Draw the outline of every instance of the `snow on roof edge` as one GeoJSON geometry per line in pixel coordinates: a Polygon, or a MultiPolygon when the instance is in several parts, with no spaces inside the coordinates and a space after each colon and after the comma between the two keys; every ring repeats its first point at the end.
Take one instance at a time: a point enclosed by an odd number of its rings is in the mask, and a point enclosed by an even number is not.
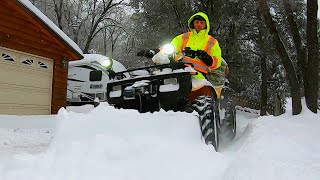
{"type": "Polygon", "coordinates": [[[49,27],[60,37],[71,47],[81,55],[83,56],[83,52],[82,51],[76,43],[70,38],[59,28],[45,15],[37,8],[28,0],[18,0],[19,2],[32,12],[49,27]]]}
{"type": "MultiPolygon", "coordinates": [[[[84,58],[79,60],[73,61],[69,61],[69,67],[73,67],[75,66],[87,64],[88,65],[92,64],[93,62],[97,62],[101,64],[104,59],[110,59],[109,57],[99,54],[83,54],[83,56],[84,58]]],[[[112,67],[115,72],[118,72],[127,70],[123,64],[118,61],[114,59],[112,59],[113,63],[112,67]]]]}

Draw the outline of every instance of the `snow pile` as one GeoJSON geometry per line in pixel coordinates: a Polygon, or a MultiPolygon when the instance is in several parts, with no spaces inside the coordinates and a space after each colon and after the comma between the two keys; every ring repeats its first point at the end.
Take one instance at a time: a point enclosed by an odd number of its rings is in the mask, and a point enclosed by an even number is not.
{"type": "MultiPolygon", "coordinates": [[[[57,127],[54,133],[41,130],[43,126],[38,129],[0,129],[1,147],[0,180],[7,180],[29,179],[40,180],[44,179],[55,180],[67,179],[72,180],[100,179],[123,180],[148,180],[152,179],[167,180],[186,179],[217,180],[270,180],[299,179],[317,180],[320,176],[320,146],[316,139],[320,136],[320,115],[313,114],[306,110],[300,116],[292,116],[289,109],[285,115],[277,117],[270,116],[260,117],[256,114],[238,111],[237,136],[233,143],[222,148],[222,152],[216,153],[211,146],[206,146],[200,136],[198,120],[195,114],[190,114],[178,112],[161,112],[140,114],[134,110],[117,110],[103,102],[96,109],[91,106],[74,107],[60,110],[55,118],[57,127]],[[50,135],[55,137],[49,147],[50,135]],[[48,146],[45,152],[43,146],[48,146]],[[34,149],[29,151],[29,147],[34,149]]],[[[51,116],[31,116],[0,116],[0,122],[4,123],[5,119],[20,122],[27,120],[33,120],[31,124],[45,120],[50,121],[51,116]]]]}
{"type": "Polygon", "coordinates": [[[56,126],[56,116],[54,115],[31,115],[27,116],[9,115],[0,115],[0,127],[3,128],[12,129],[16,128],[33,129],[45,129],[49,128],[50,129],[54,129],[56,126]]]}
{"type": "MultiPolygon", "coordinates": [[[[33,154],[37,154],[47,149],[54,135],[54,133],[52,129],[0,129],[0,155],[1,161],[2,163],[6,161],[12,160],[12,154],[26,153],[33,154]]],[[[4,164],[0,165],[0,167],[4,164]]],[[[1,176],[0,174],[0,178],[1,180],[1,176]]]]}
{"type": "Polygon", "coordinates": [[[313,114],[309,112],[304,112],[298,116],[292,116],[290,112],[278,117],[267,116],[265,117],[261,117],[249,123],[245,131],[234,144],[230,150],[235,158],[231,161],[229,167],[225,172],[221,179],[228,179],[233,180],[240,179],[244,179],[248,180],[252,179],[274,179],[278,180],[293,179],[302,179],[315,180],[320,178],[320,154],[316,152],[320,152],[320,145],[317,140],[320,135],[319,126],[320,128],[320,115],[313,114]]]}
{"type": "MultiPolygon", "coordinates": [[[[110,60],[110,58],[106,56],[99,54],[83,54],[83,59],[75,61],[70,61],[69,64],[70,67],[75,66],[86,65],[90,65],[95,63],[99,63],[101,67],[102,65],[104,60],[110,60]]],[[[112,59],[112,69],[116,72],[126,71],[127,70],[121,63],[116,60],[112,59]]]]}
{"type": "Polygon", "coordinates": [[[16,155],[14,161],[10,161],[5,168],[1,168],[0,175],[0,179],[8,179],[12,180],[19,179],[74,179],[78,180],[87,179],[109,179],[124,180],[128,179],[133,180],[137,179],[141,180],[158,179],[188,179],[192,180],[197,179],[211,179],[215,178],[217,174],[221,174],[226,167],[223,155],[215,152],[212,146],[205,145],[201,139],[200,132],[198,125],[198,119],[194,115],[185,113],[164,112],[140,114],[134,110],[118,110],[103,104],[86,114],[70,112],[61,109],[58,116],[58,128],[55,133],[55,137],[48,151],[39,155],[16,155]]]}

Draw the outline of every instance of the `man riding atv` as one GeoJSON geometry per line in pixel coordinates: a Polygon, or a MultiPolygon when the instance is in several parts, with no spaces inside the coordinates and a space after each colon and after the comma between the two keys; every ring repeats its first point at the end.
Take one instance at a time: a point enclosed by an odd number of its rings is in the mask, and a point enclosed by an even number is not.
{"type": "MultiPolygon", "coordinates": [[[[183,62],[187,64],[192,64],[192,66],[197,72],[197,74],[192,76],[192,90],[188,98],[193,105],[193,109],[199,113],[200,119],[200,125],[202,132],[202,134],[207,144],[212,144],[217,150],[219,142],[218,134],[219,128],[223,125],[220,121],[221,118],[215,116],[221,116],[217,109],[222,107],[219,103],[214,103],[219,99],[221,99],[221,94],[224,84],[214,85],[216,80],[219,73],[215,73],[218,69],[221,70],[220,66],[223,64],[222,72],[225,73],[226,64],[221,55],[221,50],[218,41],[208,34],[210,27],[209,19],[205,13],[199,12],[190,17],[188,24],[190,30],[191,31],[177,36],[171,42],[175,49],[175,61],[183,62]]],[[[136,55],[140,56],[144,56],[152,59],[155,64],[167,64],[169,62],[161,57],[161,49],[155,49],[153,50],[142,50],[136,55]]],[[[231,114],[229,113],[223,116],[234,120],[234,122],[227,122],[228,128],[232,125],[233,132],[230,133],[233,139],[235,134],[235,110],[233,109],[231,114]]],[[[224,108],[228,108],[231,107],[230,103],[225,103],[224,108]]]]}
{"type": "MultiPolygon", "coordinates": [[[[175,48],[175,54],[176,52],[175,60],[179,60],[182,54],[185,53],[183,61],[190,63],[194,65],[194,69],[198,71],[197,75],[193,75],[193,83],[192,92],[189,99],[192,101],[196,99],[199,95],[205,95],[212,96],[214,90],[209,86],[213,86],[206,80],[205,76],[210,72],[220,67],[222,61],[221,54],[221,50],[218,41],[214,38],[208,34],[210,27],[209,20],[206,14],[201,12],[199,12],[190,17],[188,21],[190,32],[185,33],[177,36],[173,39],[171,43],[175,48]]],[[[148,58],[151,58],[161,50],[156,49],[154,50],[143,50],[138,53],[138,56],[144,56],[148,58]]],[[[154,57],[153,60],[156,64],[166,63],[154,57]]]]}
{"type": "Polygon", "coordinates": [[[202,135],[206,143],[214,146],[217,151],[219,148],[219,140],[224,140],[227,136],[226,140],[233,139],[236,133],[236,122],[235,105],[228,94],[233,91],[226,86],[227,78],[226,80],[227,65],[221,56],[221,50],[219,46],[218,41],[208,34],[209,30],[209,19],[204,13],[198,12],[188,20],[190,32],[182,34],[174,38],[170,44],[165,45],[160,49],[139,51],[138,56],[144,56],[152,59],[155,65],[131,69],[121,72],[108,74],[115,80],[108,83],[106,95],[109,103],[117,108],[136,109],[141,113],[159,111],[160,109],[187,112],[195,110],[199,115],[199,123],[202,135]],[[130,73],[131,78],[125,78],[124,73],[130,73]]]}

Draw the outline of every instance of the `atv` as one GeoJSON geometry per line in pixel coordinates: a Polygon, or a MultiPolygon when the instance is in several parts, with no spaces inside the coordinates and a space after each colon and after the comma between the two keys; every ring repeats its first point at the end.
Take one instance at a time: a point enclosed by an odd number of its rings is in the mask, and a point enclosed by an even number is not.
{"type": "MultiPolygon", "coordinates": [[[[155,65],[132,69],[116,73],[112,72],[113,81],[108,83],[107,88],[107,97],[108,103],[118,108],[133,109],[137,109],[140,113],[159,111],[161,108],[167,110],[192,112],[194,109],[198,114],[201,131],[206,144],[212,144],[217,152],[219,148],[219,142],[224,140],[231,140],[235,137],[236,131],[236,114],[235,105],[232,99],[233,91],[226,85],[228,80],[218,77],[211,73],[211,81],[221,81],[219,86],[214,87],[216,93],[211,96],[198,96],[194,102],[190,102],[189,97],[192,90],[192,75],[198,73],[192,67],[192,65],[181,61],[174,61],[174,52],[163,52],[168,56],[169,64],[155,65]],[[132,77],[127,79],[123,73],[130,73],[132,77]]],[[[167,49],[163,47],[163,51],[167,49]]]]}

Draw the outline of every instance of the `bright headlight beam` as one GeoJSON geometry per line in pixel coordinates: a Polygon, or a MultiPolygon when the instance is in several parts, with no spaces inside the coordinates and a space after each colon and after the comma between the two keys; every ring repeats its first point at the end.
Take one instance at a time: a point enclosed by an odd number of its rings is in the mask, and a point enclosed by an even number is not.
{"type": "Polygon", "coordinates": [[[167,44],[163,46],[163,51],[166,55],[173,54],[175,50],[174,46],[171,44],[167,44]]]}
{"type": "Polygon", "coordinates": [[[107,67],[111,66],[112,62],[110,61],[112,60],[106,59],[102,61],[102,65],[105,67],[107,67]]]}

